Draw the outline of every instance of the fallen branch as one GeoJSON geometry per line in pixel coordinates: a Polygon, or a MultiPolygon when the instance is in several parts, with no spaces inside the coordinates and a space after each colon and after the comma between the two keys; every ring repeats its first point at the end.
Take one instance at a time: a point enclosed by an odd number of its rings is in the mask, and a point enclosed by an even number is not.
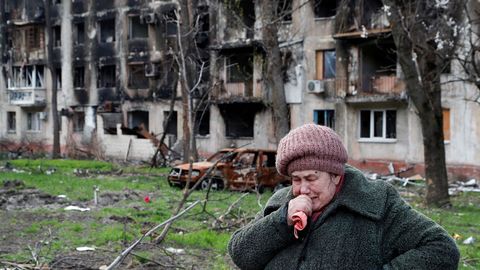
{"type": "Polygon", "coordinates": [[[159,228],[171,223],[172,222],[180,217],[195,206],[201,201],[197,200],[191,205],[185,209],[174,216],[161,223],[154,227],[144,234],[143,233],[142,237],[122,252],[105,270],[109,270],[113,269],[120,264],[131,251],[146,237],[150,235],[152,233],[159,228]]]}
{"type": "Polygon", "coordinates": [[[241,196],[228,207],[227,211],[223,214],[217,219],[216,219],[214,227],[217,227],[219,222],[222,222],[223,224],[224,219],[233,209],[245,196],[249,195],[249,193],[245,193],[241,196]]]}

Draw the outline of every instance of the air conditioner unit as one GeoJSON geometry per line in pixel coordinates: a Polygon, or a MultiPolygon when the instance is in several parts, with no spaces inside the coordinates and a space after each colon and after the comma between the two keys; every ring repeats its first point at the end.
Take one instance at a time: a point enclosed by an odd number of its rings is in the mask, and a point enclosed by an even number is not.
{"type": "Polygon", "coordinates": [[[42,120],[46,120],[47,118],[48,113],[46,112],[39,112],[39,119],[42,120]]]}
{"type": "Polygon", "coordinates": [[[150,24],[155,24],[156,22],[156,18],[155,13],[146,13],[141,16],[141,18],[145,23],[150,24]]]}
{"type": "Polygon", "coordinates": [[[159,68],[157,64],[153,63],[146,63],[145,66],[145,77],[153,77],[158,76],[159,72],[158,71],[159,68]]]}
{"type": "Polygon", "coordinates": [[[307,92],[310,93],[322,93],[325,91],[324,82],[325,81],[319,80],[308,80],[307,83],[307,92]]]}

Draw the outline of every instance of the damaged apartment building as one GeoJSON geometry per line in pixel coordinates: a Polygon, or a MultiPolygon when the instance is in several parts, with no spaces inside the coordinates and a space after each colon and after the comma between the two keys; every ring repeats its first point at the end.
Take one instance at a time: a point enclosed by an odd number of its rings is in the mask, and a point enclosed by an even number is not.
{"type": "MultiPolygon", "coordinates": [[[[41,141],[48,147],[52,143],[51,92],[54,83],[57,89],[62,153],[73,146],[91,142],[94,136],[99,144],[98,148],[108,158],[149,160],[156,150],[150,138],[167,134],[166,144],[172,147],[182,139],[183,114],[178,72],[174,55],[178,31],[176,21],[177,1],[127,0],[52,0],[50,11],[54,49],[52,55],[46,55],[46,21],[43,1],[30,0],[2,1],[1,33],[2,71],[0,78],[0,138],[19,143],[23,141],[41,141]],[[51,77],[46,67],[48,56],[53,60],[55,78],[51,77]]],[[[345,144],[352,164],[382,173],[388,173],[388,165],[392,164],[395,171],[422,168],[423,148],[420,121],[406,93],[389,23],[380,0],[349,1],[355,13],[339,17],[339,0],[280,1],[283,10],[292,10],[279,18],[279,42],[283,63],[286,103],[289,109],[291,127],[313,122],[331,127],[339,133],[345,144]]],[[[256,1],[211,0],[199,1],[195,11],[201,23],[195,42],[207,67],[199,88],[208,92],[208,104],[194,117],[197,123],[195,137],[198,152],[208,154],[225,147],[242,146],[276,149],[272,115],[271,90],[264,77],[267,53],[262,45],[261,10],[256,1]]],[[[462,177],[480,176],[480,146],[475,142],[480,141],[479,104],[468,101],[475,89],[461,82],[446,85],[443,95],[446,158],[450,174],[462,177]]]]}

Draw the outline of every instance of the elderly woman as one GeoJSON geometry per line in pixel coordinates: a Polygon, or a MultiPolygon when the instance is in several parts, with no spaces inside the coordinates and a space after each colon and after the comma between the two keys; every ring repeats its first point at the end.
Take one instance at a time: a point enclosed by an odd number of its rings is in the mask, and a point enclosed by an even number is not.
{"type": "Polygon", "coordinates": [[[347,153],[338,135],[327,127],[311,124],[307,124],[291,131],[279,142],[276,164],[277,170],[282,174],[292,176],[292,186],[279,191],[272,196],[265,207],[252,222],[234,233],[229,243],[228,250],[235,264],[242,269],[457,269],[459,258],[459,252],[454,241],[443,228],[408,205],[391,185],[382,181],[370,181],[358,170],[346,164],[347,160],[347,153]]]}

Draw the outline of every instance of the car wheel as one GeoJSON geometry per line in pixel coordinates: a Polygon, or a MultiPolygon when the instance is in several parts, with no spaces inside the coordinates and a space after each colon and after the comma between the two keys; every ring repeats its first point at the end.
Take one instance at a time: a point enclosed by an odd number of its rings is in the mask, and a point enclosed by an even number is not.
{"type": "Polygon", "coordinates": [[[265,191],[265,186],[261,184],[259,184],[258,186],[257,184],[256,190],[259,194],[263,194],[265,191]]]}
{"type": "Polygon", "coordinates": [[[273,189],[272,192],[274,193],[285,187],[286,187],[286,185],[282,183],[278,183],[273,189]]]}
{"type": "MultiPolygon", "coordinates": [[[[214,190],[223,190],[224,188],[224,184],[222,180],[223,179],[216,178],[212,178],[211,189],[214,190]]],[[[209,179],[205,179],[201,182],[200,187],[200,189],[205,190],[209,189],[208,188],[209,179]]]]}

